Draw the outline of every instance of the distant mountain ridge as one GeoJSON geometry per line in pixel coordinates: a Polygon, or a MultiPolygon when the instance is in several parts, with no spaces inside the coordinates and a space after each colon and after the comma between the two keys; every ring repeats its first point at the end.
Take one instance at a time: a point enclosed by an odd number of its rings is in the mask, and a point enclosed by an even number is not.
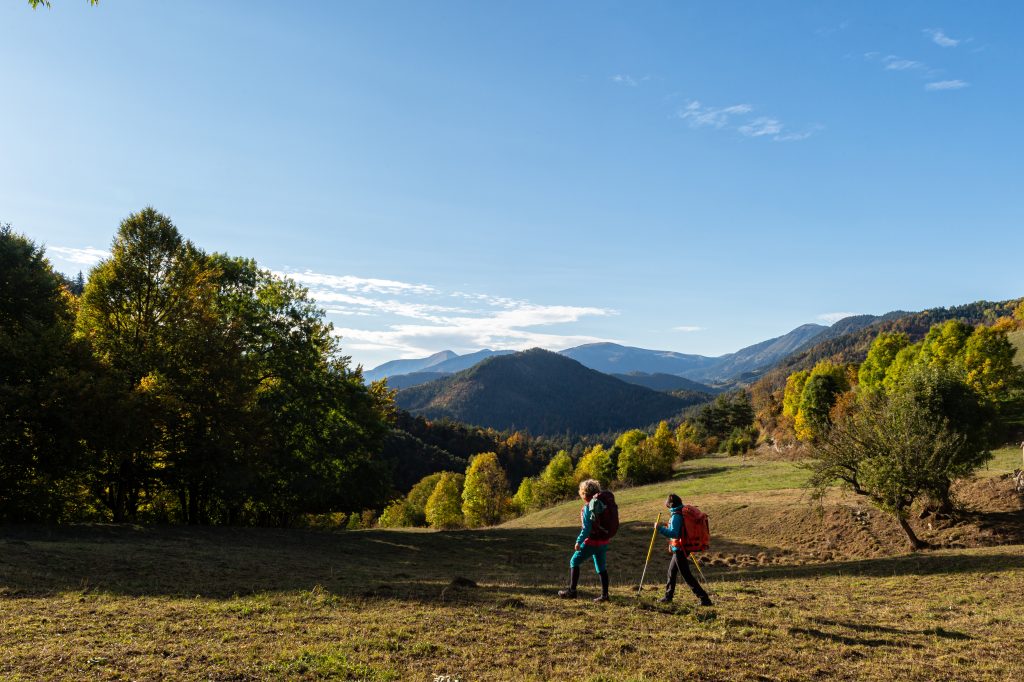
{"type": "Polygon", "coordinates": [[[654,390],[663,392],[686,391],[694,391],[713,395],[719,392],[719,389],[675,375],[660,373],[651,374],[639,372],[631,372],[626,374],[612,374],[612,376],[622,381],[654,390]]]}
{"type": "Polygon", "coordinates": [[[621,430],[653,423],[673,416],[692,402],[625,382],[587,367],[562,355],[539,348],[509,355],[493,356],[468,369],[442,379],[399,391],[396,400],[398,405],[412,413],[433,419],[447,418],[466,423],[498,429],[524,429],[535,435],[584,434],[621,430]]]}
{"type": "MultiPolygon", "coordinates": [[[[717,357],[712,357],[661,350],[651,350],[607,342],[587,344],[559,351],[563,355],[579,362],[585,366],[607,374],[628,374],[632,373],[673,375],[701,382],[732,382],[746,374],[757,373],[773,366],[787,356],[807,345],[833,328],[815,324],[805,324],[782,336],[766,340],[732,353],[717,357]]],[[[446,350],[426,358],[390,361],[363,373],[367,381],[391,377],[390,385],[394,388],[403,388],[439,378],[425,373],[442,375],[457,372],[473,366],[484,359],[514,352],[486,349],[462,355],[446,350]],[[403,380],[394,379],[403,375],[408,377],[403,380]],[[414,373],[422,373],[415,377],[409,377],[414,373]]],[[[873,320],[874,316],[858,316],[848,318],[853,324],[862,324],[864,320],[873,320]]],[[[843,325],[847,320],[842,320],[835,325],[843,325]]]]}

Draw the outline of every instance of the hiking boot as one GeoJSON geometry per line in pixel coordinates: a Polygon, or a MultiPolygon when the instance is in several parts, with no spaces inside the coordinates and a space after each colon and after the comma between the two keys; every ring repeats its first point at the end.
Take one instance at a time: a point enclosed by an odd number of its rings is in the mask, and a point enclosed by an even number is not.
{"type": "Polygon", "coordinates": [[[576,589],[572,588],[568,588],[557,591],[558,597],[565,599],[573,599],[577,597],[577,593],[576,589]]]}
{"type": "Polygon", "coordinates": [[[670,603],[674,600],[672,595],[666,595],[656,601],[660,602],[658,603],[670,603]]]}
{"type": "Polygon", "coordinates": [[[700,598],[700,605],[703,606],[713,606],[713,604],[709,597],[705,596],[700,598]]]}
{"type": "Polygon", "coordinates": [[[593,602],[598,603],[606,602],[610,601],[610,597],[606,594],[603,594],[593,599],[593,602]]]}

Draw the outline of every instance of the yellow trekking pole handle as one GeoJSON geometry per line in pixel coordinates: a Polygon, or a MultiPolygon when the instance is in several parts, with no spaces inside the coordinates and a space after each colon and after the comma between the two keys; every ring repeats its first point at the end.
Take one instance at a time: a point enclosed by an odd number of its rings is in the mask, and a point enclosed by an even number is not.
{"type": "Polygon", "coordinates": [[[657,531],[662,513],[660,511],[652,532],[652,537],[644,568],[638,590],[638,598],[642,589],[643,583],[655,540],[657,535],[657,531]]]}

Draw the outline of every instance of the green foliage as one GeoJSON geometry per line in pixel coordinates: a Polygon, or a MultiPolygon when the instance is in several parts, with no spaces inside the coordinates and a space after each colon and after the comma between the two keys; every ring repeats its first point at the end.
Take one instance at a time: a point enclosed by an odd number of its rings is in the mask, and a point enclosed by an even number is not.
{"type": "Polygon", "coordinates": [[[923,341],[918,362],[934,368],[948,368],[962,364],[966,344],[974,330],[973,326],[965,323],[960,320],[955,319],[932,327],[923,341]]]}
{"type": "Polygon", "coordinates": [[[577,464],[574,474],[574,480],[575,484],[587,479],[594,479],[600,481],[603,487],[607,487],[615,479],[616,467],[610,451],[605,449],[601,444],[596,444],[585,451],[583,456],[577,464]]]}
{"type": "Polygon", "coordinates": [[[462,512],[466,525],[471,528],[498,524],[509,508],[509,494],[507,476],[498,461],[496,452],[480,453],[472,458],[466,473],[464,487],[462,493],[462,512]]]}
{"type": "MultiPolygon", "coordinates": [[[[51,6],[51,0],[28,0],[28,4],[34,9],[38,8],[39,6],[43,6],[49,9],[51,6]]],[[[95,6],[99,4],[99,0],[88,0],[90,5],[95,6]]]]}
{"type": "Polygon", "coordinates": [[[786,380],[782,410],[783,415],[795,420],[799,411],[799,407],[804,387],[810,374],[810,370],[803,370],[792,373],[786,380]]]}
{"type": "Polygon", "coordinates": [[[850,389],[846,368],[826,362],[819,362],[811,372],[804,385],[795,422],[796,435],[801,440],[811,440],[820,435],[830,424],[830,413],[839,395],[850,389]]]}
{"type": "Polygon", "coordinates": [[[537,491],[538,485],[537,480],[531,477],[527,477],[522,480],[518,489],[512,499],[512,510],[519,515],[523,515],[531,512],[541,507],[541,501],[537,491]]]}
{"type": "Polygon", "coordinates": [[[450,472],[443,472],[434,489],[428,499],[425,508],[425,518],[431,527],[441,529],[448,529],[461,527],[464,523],[462,508],[462,496],[465,477],[461,474],[457,474],[450,472]]]}
{"type": "Polygon", "coordinates": [[[904,332],[880,332],[869,349],[865,360],[861,365],[858,372],[858,384],[862,390],[873,391],[883,389],[883,382],[888,371],[900,351],[910,345],[909,337],[904,332]]]}
{"type": "Polygon", "coordinates": [[[653,435],[648,437],[644,432],[636,430],[625,433],[616,441],[615,446],[618,451],[618,480],[638,485],[665,479],[671,477],[673,464],[678,454],[674,435],[666,422],[661,422],[653,435]]]}
{"type": "Polygon", "coordinates": [[[51,269],[42,249],[6,225],[0,225],[0,521],[59,520],[72,513],[72,505],[82,504],[83,485],[89,466],[83,446],[93,420],[103,405],[87,396],[95,384],[88,372],[91,368],[85,348],[72,340],[74,300],[64,287],[62,278],[51,269]]]}
{"type": "Polygon", "coordinates": [[[441,471],[426,476],[413,486],[407,495],[406,499],[411,506],[414,516],[415,525],[422,525],[426,523],[426,506],[429,499],[442,475],[441,471]]]}
{"type": "Polygon", "coordinates": [[[576,494],[577,484],[574,474],[574,466],[571,458],[567,452],[563,450],[557,453],[551,460],[540,475],[536,492],[542,504],[546,505],[570,498],[576,494]]]}
{"type": "Polygon", "coordinates": [[[748,395],[745,391],[737,391],[730,394],[721,394],[711,403],[703,407],[693,420],[693,424],[706,451],[715,451],[720,443],[728,439],[736,429],[746,429],[754,424],[754,411],[748,395]]]}
{"type": "Polygon", "coordinates": [[[413,506],[408,500],[402,499],[398,499],[392,501],[383,511],[380,515],[377,521],[378,526],[384,528],[390,528],[409,527],[417,525],[417,512],[413,506]]]}
{"type": "Polygon", "coordinates": [[[940,367],[916,367],[901,388],[893,394],[871,393],[817,437],[812,445],[811,484],[819,500],[836,480],[895,516],[915,548],[922,545],[906,522],[906,516],[913,502],[924,497],[940,500],[947,499],[952,481],[976,470],[990,456],[983,440],[985,411],[975,394],[948,369],[940,367]]]}
{"type": "Polygon", "coordinates": [[[1016,349],[1009,340],[1006,331],[994,329],[990,327],[979,327],[973,332],[964,345],[963,366],[966,376],[966,382],[988,402],[997,403],[1009,397],[1010,392],[1021,388],[1022,380],[1022,370],[1014,364],[1016,349]]]}

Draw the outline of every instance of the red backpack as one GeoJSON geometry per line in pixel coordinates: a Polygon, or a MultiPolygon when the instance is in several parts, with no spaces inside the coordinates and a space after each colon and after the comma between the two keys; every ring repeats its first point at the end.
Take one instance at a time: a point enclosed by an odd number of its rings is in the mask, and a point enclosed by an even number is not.
{"type": "Polygon", "coordinates": [[[710,547],[710,536],[708,515],[692,505],[684,505],[681,512],[683,522],[681,535],[680,539],[671,539],[669,545],[689,553],[705,551],[710,547]]]}
{"type": "Polygon", "coordinates": [[[604,510],[595,519],[590,534],[590,539],[608,541],[618,532],[619,522],[617,505],[613,493],[609,491],[602,491],[595,496],[605,505],[604,510]]]}

